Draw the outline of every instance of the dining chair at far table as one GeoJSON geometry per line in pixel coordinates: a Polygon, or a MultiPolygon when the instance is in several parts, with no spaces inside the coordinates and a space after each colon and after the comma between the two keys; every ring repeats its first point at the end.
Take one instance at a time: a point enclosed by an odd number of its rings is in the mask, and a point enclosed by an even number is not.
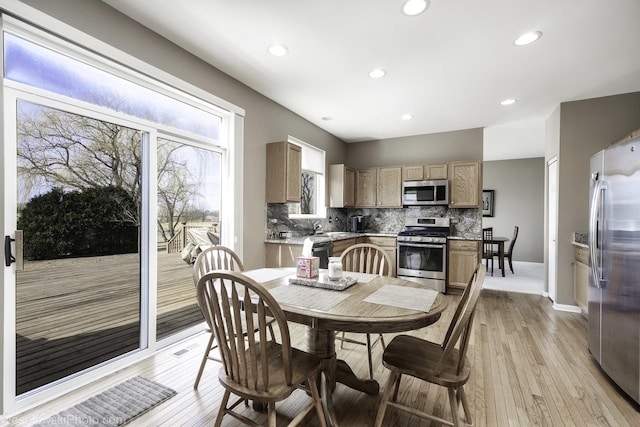
{"type": "Polygon", "coordinates": [[[268,409],[268,427],[276,427],[276,403],[284,400],[297,389],[302,389],[311,394],[312,402],[299,412],[287,426],[298,426],[314,408],[321,426],[327,426],[316,379],[321,369],[320,359],[316,356],[292,347],[287,319],[281,307],[267,290],[255,281],[239,272],[217,270],[204,274],[199,280],[197,286],[197,298],[207,320],[212,325],[223,361],[218,373],[219,382],[225,390],[214,425],[220,426],[225,415],[230,415],[245,424],[255,426],[259,424],[234,409],[243,401],[250,400],[266,404],[268,409]],[[280,331],[280,343],[267,339],[267,326],[270,318],[274,319],[280,331]],[[257,328],[258,332],[243,337],[244,330],[243,321],[250,329],[257,328]],[[231,394],[238,397],[236,401],[229,405],[231,394]]]}
{"type": "Polygon", "coordinates": [[[387,410],[390,408],[407,412],[412,415],[449,425],[460,426],[459,409],[460,403],[462,403],[466,424],[473,425],[468,403],[464,390],[464,386],[470,378],[471,367],[466,355],[471,335],[475,310],[487,269],[480,262],[464,291],[442,342],[436,343],[412,336],[398,335],[391,340],[383,354],[383,365],[392,372],[383,392],[375,422],[375,427],[381,427],[387,410]],[[401,379],[404,374],[434,385],[447,387],[452,421],[445,419],[398,401],[397,397],[401,379]]]}
{"type": "MultiPolygon", "coordinates": [[[[240,258],[232,249],[220,245],[216,245],[205,249],[199,254],[194,263],[192,272],[194,285],[196,286],[200,278],[206,273],[217,270],[221,270],[244,271],[244,267],[240,258]]],[[[223,361],[212,353],[218,346],[215,342],[215,335],[212,331],[212,326],[205,317],[210,335],[209,341],[202,359],[194,384],[194,389],[197,389],[200,381],[207,361],[212,360],[218,362],[223,361]]],[[[268,326],[271,336],[275,341],[275,337],[272,325],[274,319],[269,319],[268,326]]],[[[246,336],[248,332],[246,323],[243,323],[242,336],[246,336]]],[[[253,328],[253,333],[257,332],[257,328],[253,328]]]]}
{"type": "MultiPolygon", "coordinates": [[[[515,244],[519,231],[519,226],[516,225],[514,228],[513,236],[509,244],[508,250],[504,253],[503,258],[507,260],[508,260],[509,266],[512,273],[512,274],[516,274],[514,272],[512,261],[513,259],[512,257],[515,244]]],[[[494,253],[495,257],[500,255],[498,253],[494,253]]]]}
{"type": "Polygon", "coordinates": [[[489,271],[489,261],[491,264],[491,275],[493,275],[493,266],[494,268],[493,259],[495,255],[496,257],[493,247],[493,227],[482,228],[483,237],[482,246],[482,257],[486,263],[486,270],[489,271]]]}
{"type": "MultiPolygon", "coordinates": [[[[343,271],[347,271],[372,274],[384,276],[391,276],[392,272],[391,259],[384,249],[376,245],[367,243],[362,243],[350,246],[342,253],[341,258],[343,271]]],[[[366,345],[367,349],[369,372],[370,379],[373,379],[373,372],[372,349],[379,340],[384,350],[385,346],[383,335],[379,333],[377,338],[372,343],[370,334],[366,333],[366,342],[361,341],[347,337],[344,331],[341,336],[336,338],[341,341],[341,350],[343,347],[343,343],[348,342],[361,345],[366,345]]]]}

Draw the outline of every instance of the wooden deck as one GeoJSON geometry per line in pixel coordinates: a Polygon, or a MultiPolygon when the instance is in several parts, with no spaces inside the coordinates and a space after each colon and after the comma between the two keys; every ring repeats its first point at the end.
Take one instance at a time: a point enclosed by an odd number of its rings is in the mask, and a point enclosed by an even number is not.
{"type": "MultiPolygon", "coordinates": [[[[16,319],[17,329],[17,393],[22,393],[138,348],[139,336],[140,293],[139,284],[140,268],[137,254],[109,256],[25,263],[25,272],[18,272],[16,319]]],[[[179,253],[169,254],[158,251],[158,282],[157,333],[159,338],[166,337],[203,320],[196,302],[190,266],[181,259],[179,253]]]]}

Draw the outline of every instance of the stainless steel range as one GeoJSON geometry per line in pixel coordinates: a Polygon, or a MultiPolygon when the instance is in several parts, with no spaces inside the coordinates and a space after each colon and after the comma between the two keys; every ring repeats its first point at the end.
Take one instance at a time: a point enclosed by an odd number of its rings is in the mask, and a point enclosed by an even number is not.
{"type": "Polygon", "coordinates": [[[397,277],[423,284],[428,287],[445,293],[446,288],[446,247],[447,237],[450,233],[450,218],[407,218],[405,225],[405,229],[398,233],[397,240],[397,277]]]}

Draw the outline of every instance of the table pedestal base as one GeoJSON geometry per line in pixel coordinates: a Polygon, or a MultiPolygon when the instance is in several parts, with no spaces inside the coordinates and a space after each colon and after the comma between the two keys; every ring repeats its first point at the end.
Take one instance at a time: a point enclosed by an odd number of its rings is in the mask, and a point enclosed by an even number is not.
{"type": "Polygon", "coordinates": [[[320,390],[326,421],[328,426],[338,426],[332,396],[337,381],[349,387],[371,395],[376,395],[379,391],[379,385],[376,380],[362,379],[358,378],[350,367],[345,361],[337,359],[335,351],[335,331],[318,330],[307,326],[305,333],[308,352],[314,354],[321,359],[320,390]]]}

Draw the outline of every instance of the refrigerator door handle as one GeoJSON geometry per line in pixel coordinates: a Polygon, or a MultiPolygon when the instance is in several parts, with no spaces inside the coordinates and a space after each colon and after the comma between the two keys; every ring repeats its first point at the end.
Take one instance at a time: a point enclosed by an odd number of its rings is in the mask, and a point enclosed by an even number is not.
{"type": "Polygon", "coordinates": [[[592,277],[597,288],[601,288],[605,284],[606,280],[604,276],[603,265],[602,229],[604,221],[603,218],[604,211],[603,207],[604,199],[603,194],[606,188],[604,181],[594,181],[594,189],[591,203],[591,207],[589,221],[589,228],[590,232],[589,237],[590,265],[592,277]]]}

